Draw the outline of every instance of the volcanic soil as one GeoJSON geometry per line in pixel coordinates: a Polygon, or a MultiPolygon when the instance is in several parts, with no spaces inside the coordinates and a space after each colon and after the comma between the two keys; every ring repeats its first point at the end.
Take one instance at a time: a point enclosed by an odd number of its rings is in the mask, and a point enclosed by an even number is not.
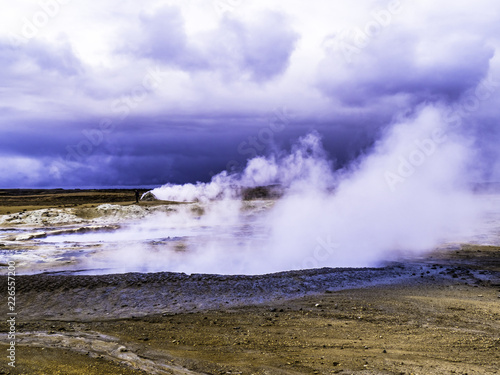
{"type": "MultiPolygon", "coordinates": [[[[114,374],[494,374],[500,374],[500,248],[491,246],[458,246],[439,250],[417,259],[404,259],[375,268],[357,269],[324,269],[293,271],[257,276],[228,276],[170,273],[135,273],[93,276],[77,275],[66,272],[16,276],[16,368],[8,366],[7,276],[0,276],[0,286],[4,302],[0,306],[0,327],[1,345],[0,374],[114,374]]],[[[3,211],[18,212],[43,207],[69,206],[83,209],[99,203],[133,203],[132,191],[102,192],[4,191],[0,203],[3,211]]]]}
{"type": "MultiPolygon", "coordinates": [[[[168,273],[89,276],[59,274],[18,276],[16,369],[9,367],[6,358],[0,362],[0,373],[9,374],[289,374],[307,373],[312,374],[499,374],[500,351],[500,248],[484,246],[465,246],[458,250],[436,251],[425,258],[369,269],[327,269],[286,272],[260,276],[189,275],[168,273]]],[[[6,290],[6,278],[2,276],[2,290],[6,290]]],[[[0,313],[6,316],[6,306],[2,306],[0,313]]],[[[1,328],[6,333],[7,327],[4,319],[1,328]]],[[[1,348],[5,354],[8,347],[2,343],[1,348]]]]}

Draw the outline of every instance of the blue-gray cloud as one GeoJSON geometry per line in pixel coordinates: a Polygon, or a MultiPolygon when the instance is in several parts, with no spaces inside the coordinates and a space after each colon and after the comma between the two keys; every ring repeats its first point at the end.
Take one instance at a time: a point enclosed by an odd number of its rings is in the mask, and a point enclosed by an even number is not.
{"type": "Polygon", "coordinates": [[[7,40],[0,40],[0,63],[2,67],[2,79],[7,80],[9,79],[14,80],[31,75],[34,67],[40,72],[45,73],[55,73],[62,77],[70,77],[82,73],[83,69],[83,64],[76,56],[69,43],[62,43],[56,46],[38,40],[34,40],[20,46],[13,47],[7,40]],[[26,66],[26,70],[19,69],[23,66],[26,66]]]}
{"type": "Polygon", "coordinates": [[[178,8],[172,7],[164,7],[153,15],[140,15],[141,34],[137,45],[133,45],[129,46],[130,50],[134,52],[138,56],[156,59],[167,64],[179,63],[183,58],[186,53],[187,43],[187,38],[184,28],[184,21],[178,8]]]}
{"type": "Polygon", "coordinates": [[[120,50],[124,52],[130,52],[141,58],[147,57],[163,64],[174,66],[181,70],[190,72],[205,71],[213,71],[224,76],[241,79],[242,75],[248,74],[250,79],[257,82],[263,82],[268,81],[284,73],[289,65],[289,61],[299,37],[286,17],[276,12],[262,12],[254,23],[246,23],[236,19],[227,17],[223,18],[218,28],[188,38],[185,31],[184,20],[180,11],[174,7],[164,7],[153,15],[144,15],[140,17],[141,36],[128,41],[120,50]]]}
{"type": "Polygon", "coordinates": [[[364,106],[368,103],[400,95],[408,95],[417,103],[431,100],[452,102],[458,100],[464,92],[476,86],[488,73],[490,61],[494,54],[494,49],[487,45],[485,38],[476,37],[465,40],[455,40],[446,44],[446,50],[439,51],[439,57],[434,50],[424,51],[422,45],[433,46],[428,40],[424,43],[416,34],[394,32],[381,35],[363,49],[357,49],[353,41],[340,41],[340,43],[348,43],[348,48],[354,48],[349,56],[353,60],[343,61],[341,57],[342,50],[328,56],[320,63],[318,74],[318,86],[325,94],[341,100],[348,104],[364,106]]]}

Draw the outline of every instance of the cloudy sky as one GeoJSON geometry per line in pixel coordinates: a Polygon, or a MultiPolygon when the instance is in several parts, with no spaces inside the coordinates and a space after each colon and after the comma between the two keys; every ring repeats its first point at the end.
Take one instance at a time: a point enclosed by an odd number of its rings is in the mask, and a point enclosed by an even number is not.
{"type": "Polygon", "coordinates": [[[458,119],[477,151],[478,161],[487,166],[479,178],[500,182],[498,117],[500,113],[500,6],[497,0],[462,1],[400,0],[379,1],[299,0],[146,0],[142,1],[106,0],[97,1],[63,0],[1,0],[0,31],[0,187],[66,187],[142,185],[204,181],[224,169],[241,169],[248,157],[288,148],[297,138],[315,130],[321,137],[328,153],[338,167],[366,152],[397,117],[409,115],[423,105],[435,102],[447,107],[451,118],[458,119]]]}

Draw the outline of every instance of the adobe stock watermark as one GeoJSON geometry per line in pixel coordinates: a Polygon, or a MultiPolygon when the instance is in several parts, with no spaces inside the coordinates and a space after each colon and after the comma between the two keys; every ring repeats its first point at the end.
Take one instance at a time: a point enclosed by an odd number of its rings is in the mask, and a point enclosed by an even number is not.
{"type": "Polygon", "coordinates": [[[92,154],[105,140],[106,136],[113,132],[119,124],[125,120],[131,113],[135,109],[145,100],[151,92],[158,88],[163,79],[163,73],[159,65],[148,69],[146,74],[143,78],[141,83],[132,88],[128,94],[121,97],[113,102],[110,109],[114,116],[101,119],[95,128],[81,131],[82,139],[78,144],[66,146],[67,155],[64,159],[67,162],[82,162],[92,154]]]}
{"type": "Polygon", "coordinates": [[[18,32],[9,32],[9,38],[10,42],[13,47],[18,47],[37,37],[40,32],[49,25],[51,21],[59,15],[63,6],[68,4],[73,0],[41,0],[37,2],[38,8],[31,16],[22,18],[20,28],[18,32]]]}
{"type": "Polygon", "coordinates": [[[10,345],[7,349],[7,357],[9,361],[8,364],[11,367],[16,367],[16,320],[17,316],[16,305],[16,265],[15,261],[8,261],[7,288],[7,293],[8,297],[7,304],[7,319],[8,329],[7,338],[8,340],[7,345],[10,345]]]}
{"type": "Polygon", "coordinates": [[[429,138],[415,140],[413,149],[405,156],[400,156],[397,169],[393,171],[385,170],[384,177],[386,182],[390,190],[394,192],[399,184],[403,183],[415,173],[419,167],[423,165],[437,150],[440,145],[445,143],[449,138],[447,132],[448,132],[462,125],[465,118],[480,109],[481,103],[491,98],[493,94],[500,84],[500,82],[494,81],[492,77],[488,76],[474,88],[465,93],[459,102],[444,116],[444,120],[447,126],[446,131],[438,129],[434,130],[429,138]]]}
{"type": "Polygon", "coordinates": [[[371,19],[365,23],[364,27],[357,27],[352,29],[340,31],[338,34],[330,36],[324,42],[326,52],[341,54],[345,62],[352,63],[355,56],[361,54],[362,50],[368,46],[383,30],[391,25],[394,16],[401,12],[402,0],[391,0],[386,7],[386,8],[371,12],[371,19]]]}
{"type": "MultiPolygon", "coordinates": [[[[274,110],[268,118],[267,125],[261,128],[256,135],[249,136],[237,146],[238,155],[247,156],[247,159],[253,159],[274,143],[275,134],[282,132],[291,122],[296,116],[285,107],[281,107],[274,110]]],[[[226,171],[231,172],[238,169],[241,165],[237,160],[230,160],[226,166],[226,171]]]]}
{"type": "Polygon", "coordinates": [[[220,16],[222,16],[226,14],[235,12],[242,4],[244,0],[213,0],[213,7],[216,13],[220,16]]]}

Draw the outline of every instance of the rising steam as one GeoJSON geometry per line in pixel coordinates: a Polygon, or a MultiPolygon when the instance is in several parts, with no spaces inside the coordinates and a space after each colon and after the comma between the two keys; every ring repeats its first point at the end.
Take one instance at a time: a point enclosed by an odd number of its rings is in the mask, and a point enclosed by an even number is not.
{"type": "Polygon", "coordinates": [[[153,219],[129,230],[162,230],[171,237],[178,236],[177,250],[167,251],[150,250],[146,245],[120,248],[113,260],[126,269],[131,258],[146,271],[173,271],[233,274],[239,273],[254,274],[294,269],[320,267],[373,266],[404,254],[422,254],[445,242],[465,240],[474,230],[484,209],[484,201],[469,190],[467,177],[474,156],[468,142],[447,128],[442,108],[430,106],[394,124],[368,154],[344,169],[335,171],[327,158],[317,134],[310,134],[300,139],[290,153],[251,159],[242,173],[233,175],[224,172],[216,176],[208,183],[164,186],[151,191],[158,199],[197,203],[179,206],[173,214],[153,219]],[[270,185],[281,187],[282,196],[279,200],[245,202],[240,197],[245,188],[270,185]]]}
{"type": "Polygon", "coordinates": [[[314,132],[300,139],[289,155],[274,155],[270,157],[257,157],[249,160],[247,166],[241,174],[229,174],[225,171],[213,177],[209,183],[203,183],[178,185],[168,184],[152,190],[154,196],[162,200],[184,202],[204,202],[234,198],[240,198],[244,189],[262,186],[278,186],[280,190],[287,191],[291,188],[298,189],[323,189],[333,186],[334,177],[330,164],[327,160],[319,136],[314,132]]]}

